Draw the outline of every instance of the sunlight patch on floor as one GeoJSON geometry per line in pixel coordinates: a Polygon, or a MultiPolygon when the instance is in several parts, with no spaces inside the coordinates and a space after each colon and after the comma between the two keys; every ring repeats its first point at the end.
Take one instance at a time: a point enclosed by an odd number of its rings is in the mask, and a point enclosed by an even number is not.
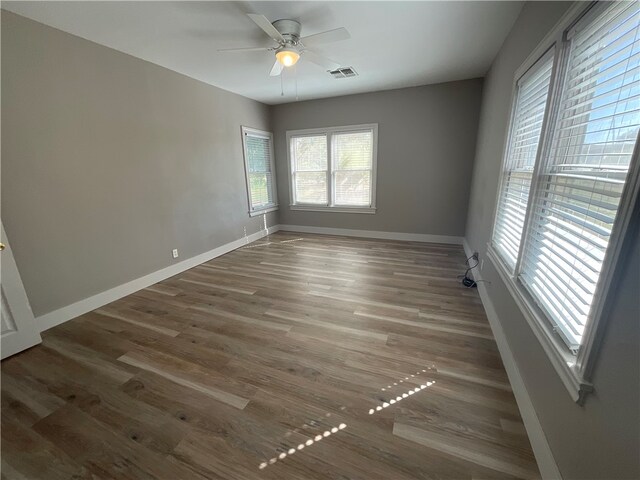
{"type": "Polygon", "coordinates": [[[296,448],[290,448],[287,452],[283,452],[267,461],[261,463],[258,467],[259,469],[263,469],[270,465],[272,465],[279,461],[281,461],[290,456],[302,450],[307,447],[309,447],[318,442],[346,428],[348,426],[344,423],[340,423],[336,428],[335,426],[325,431],[321,434],[317,434],[314,438],[310,438],[304,442],[299,444],[296,448]]]}

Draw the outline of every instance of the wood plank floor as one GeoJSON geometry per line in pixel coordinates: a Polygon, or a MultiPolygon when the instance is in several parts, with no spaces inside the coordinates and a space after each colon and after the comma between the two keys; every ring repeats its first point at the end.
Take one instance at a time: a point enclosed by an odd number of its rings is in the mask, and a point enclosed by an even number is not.
{"type": "Polygon", "coordinates": [[[357,479],[361,480],[535,478],[539,475],[522,422],[477,292],[457,284],[456,276],[464,270],[464,251],[457,246],[335,237],[280,232],[171,278],[43,333],[43,344],[2,362],[2,479],[357,479]]]}

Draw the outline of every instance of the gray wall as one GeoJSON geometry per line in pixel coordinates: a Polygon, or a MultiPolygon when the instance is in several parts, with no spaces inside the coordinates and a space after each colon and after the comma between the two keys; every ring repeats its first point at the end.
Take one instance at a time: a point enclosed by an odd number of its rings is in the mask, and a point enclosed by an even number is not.
{"type": "Polygon", "coordinates": [[[280,223],[287,224],[383,231],[464,236],[468,198],[482,90],[482,79],[463,81],[286,104],[273,107],[273,115],[280,209],[280,223]],[[376,215],[323,212],[303,212],[290,210],[287,156],[285,134],[287,130],[360,124],[378,123],[377,211],[376,215]]]}
{"type": "MultiPolygon", "coordinates": [[[[629,238],[631,253],[626,257],[619,273],[613,309],[608,319],[607,328],[593,379],[596,390],[582,407],[573,402],[535,337],[490,261],[484,262],[483,278],[491,282],[487,287],[549,443],[564,479],[589,479],[640,478],[640,362],[639,341],[640,309],[638,302],[640,287],[640,239],[636,230],[629,238]]],[[[493,219],[499,174],[510,110],[510,97],[515,71],[565,12],[569,3],[531,2],[527,3],[492,66],[485,80],[466,236],[471,248],[485,256],[493,219]]]]}
{"type": "MultiPolygon", "coordinates": [[[[248,218],[240,125],[269,128],[269,107],[199,82],[163,68],[3,11],[2,18],[2,216],[33,311],[38,316],[242,237],[245,226],[248,234],[261,230],[262,217],[248,218]],[[179,248],[180,258],[173,261],[170,249],[179,248]]],[[[272,213],[267,223],[277,223],[272,213]]]]}

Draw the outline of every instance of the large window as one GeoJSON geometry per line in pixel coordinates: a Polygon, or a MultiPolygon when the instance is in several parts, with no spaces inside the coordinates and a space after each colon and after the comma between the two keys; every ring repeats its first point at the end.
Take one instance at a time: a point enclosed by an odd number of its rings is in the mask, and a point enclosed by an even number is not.
{"type": "Polygon", "coordinates": [[[242,132],[245,166],[249,212],[251,216],[262,214],[277,209],[277,197],[275,185],[275,173],[272,134],[270,133],[242,126],[242,132]]]}
{"type": "Polygon", "coordinates": [[[377,133],[377,125],[360,125],[354,126],[286,132],[289,151],[292,209],[371,213],[375,213],[375,188],[377,133]]]}
{"type": "Polygon", "coordinates": [[[593,5],[516,83],[510,131],[507,143],[491,247],[500,269],[507,272],[514,283],[517,293],[530,300],[534,316],[565,344],[570,355],[577,355],[586,343],[593,344],[594,327],[608,281],[603,281],[603,275],[612,270],[614,259],[638,189],[638,162],[636,149],[640,127],[640,2],[604,2],[593,5]]]}

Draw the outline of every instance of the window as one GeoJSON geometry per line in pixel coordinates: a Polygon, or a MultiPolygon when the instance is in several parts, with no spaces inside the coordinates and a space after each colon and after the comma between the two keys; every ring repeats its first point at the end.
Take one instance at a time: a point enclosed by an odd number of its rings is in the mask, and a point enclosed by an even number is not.
{"type": "Polygon", "coordinates": [[[317,136],[308,136],[292,137],[291,142],[291,154],[293,161],[292,176],[295,195],[294,203],[298,203],[314,205],[327,205],[328,191],[327,173],[328,167],[327,138],[324,134],[317,136]]]}
{"type": "Polygon", "coordinates": [[[552,49],[542,58],[518,81],[516,93],[512,124],[504,170],[502,176],[500,193],[493,237],[494,246],[511,270],[515,268],[523,230],[532,179],[547,102],[554,56],[552,49]]]}
{"type": "Polygon", "coordinates": [[[516,83],[513,112],[507,145],[490,252],[498,267],[514,285],[514,296],[524,299],[534,320],[544,327],[550,338],[559,338],[565,347],[565,366],[585,372],[589,361],[585,347],[592,348],[602,302],[610,282],[602,277],[609,278],[640,185],[637,144],[640,127],[640,2],[603,2],[594,5],[582,16],[572,13],[578,20],[555,41],[556,45],[533,65],[516,83]],[[554,59],[555,47],[562,54],[554,59]]]}
{"type": "Polygon", "coordinates": [[[360,125],[354,126],[286,132],[289,150],[292,209],[309,210],[327,210],[343,212],[375,213],[375,186],[377,135],[377,125],[360,125]]]}
{"type": "Polygon", "coordinates": [[[242,132],[249,211],[250,216],[262,214],[267,212],[277,210],[277,195],[275,185],[275,173],[272,134],[242,126],[242,132]]]}
{"type": "Polygon", "coordinates": [[[540,167],[538,193],[533,203],[527,247],[523,256],[521,274],[524,283],[552,319],[559,333],[571,349],[577,350],[582,338],[627,176],[640,124],[640,50],[639,3],[617,4],[573,34],[569,40],[571,44],[565,80],[561,91],[559,114],[552,134],[553,140],[544,165],[540,167]]]}

